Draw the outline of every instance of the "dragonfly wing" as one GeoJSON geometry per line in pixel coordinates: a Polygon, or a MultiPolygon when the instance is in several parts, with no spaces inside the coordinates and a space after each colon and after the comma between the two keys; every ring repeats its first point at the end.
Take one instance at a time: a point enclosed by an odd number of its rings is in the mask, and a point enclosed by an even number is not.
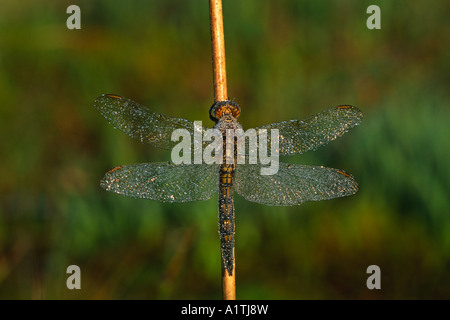
{"type": "Polygon", "coordinates": [[[257,130],[262,129],[268,129],[268,150],[270,150],[270,145],[271,137],[269,129],[279,129],[279,155],[290,155],[299,153],[303,153],[310,150],[314,150],[341,136],[362,121],[363,115],[361,111],[357,108],[352,106],[339,106],[327,110],[302,120],[293,120],[275,123],[257,128],[257,130]]]}
{"type": "Polygon", "coordinates": [[[168,162],[160,163],[149,163],[120,166],[113,169],[107,172],[101,181],[101,185],[105,190],[136,198],[142,198],[167,202],[186,202],[202,200],[206,200],[212,197],[212,195],[218,191],[219,171],[218,165],[195,164],[191,165],[182,164],[178,165],[168,162]]]}
{"type": "Polygon", "coordinates": [[[261,175],[260,170],[262,166],[248,164],[236,165],[235,181],[234,186],[236,191],[247,200],[267,205],[284,206],[298,205],[308,201],[317,201],[324,200],[351,195],[356,193],[358,189],[358,184],[351,175],[341,170],[319,166],[310,166],[295,164],[289,164],[280,162],[278,172],[273,175],[261,175]]]}
{"type": "MultiPolygon", "coordinates": [[[[186,129],[191,135],[191,142],[193,142],[194,123],[184,119],[171,117],[154,112],[143,106],[129,99],[116,95],[105,94],[94,100],[94,106],[114,127],[119,129],[133,138],[156,147],[166,149],[172,149],[179,141],[171,142],[172,132],[176,129],[186,129]]],[[[202,136],[207,128],[200,127],[197,129],[202,136]]]]}

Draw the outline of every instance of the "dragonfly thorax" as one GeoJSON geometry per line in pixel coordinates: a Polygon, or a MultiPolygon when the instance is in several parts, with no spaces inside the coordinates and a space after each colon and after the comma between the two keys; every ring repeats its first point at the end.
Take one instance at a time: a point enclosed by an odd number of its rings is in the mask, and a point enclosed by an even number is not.
{"type": "Polygon", "coordinates": [[[221,117],[218,121],[214,127],[214,129],[218,129],[221,133],[223,137],[223,162],[228,164],[232,163],[236,163],[237,147],[237,139],[242,131],[242,127],[232,115],[226,114],[221,117]]]}
{"type": "Polygon", "coordinates": [[[237,122],[236,118],[229,114],[225,114],[219,119],[214,127],[216,129],[220,130],[224,138],[227,134],[227,130],[232,130],[231,134],[235,134],[236,132],[235,131],[239,129],[242,129],[242,126],[237,122]]]}

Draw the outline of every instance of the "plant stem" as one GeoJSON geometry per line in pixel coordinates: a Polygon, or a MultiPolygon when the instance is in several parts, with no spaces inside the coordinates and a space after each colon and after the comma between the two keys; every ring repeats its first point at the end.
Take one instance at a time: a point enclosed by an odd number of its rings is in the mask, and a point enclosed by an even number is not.
{"type": "Polygon", "coordinates": [[[210,8],[211,44],[212,42],[213,69],[214,93],[215,101],[222,101],[228,99],[227,90],[226,69],[225,50],[222,11],[222,0],[209,0],[210,8]]]}
{"type": "MultiPolygon", "coordinates": [[[[226,73],[225,49],[223,28],[222,5],[222,0],[209,0],[210,12],[211,41],[212,45],[213,69],[214,93],[214,98],[215,102],[226,100],[228,99],[226,73]]],[[[223,263],[223,259],[221,259],[222,263],[221,270],[222,268],[222,296],[224,300],[236,300],[235,275],[235,262],[234,260],[232,274],[231,277],[223,263]]],[[[234,252],[234,247],[233,250],[233,257],[235,257],[234,252]]]]}

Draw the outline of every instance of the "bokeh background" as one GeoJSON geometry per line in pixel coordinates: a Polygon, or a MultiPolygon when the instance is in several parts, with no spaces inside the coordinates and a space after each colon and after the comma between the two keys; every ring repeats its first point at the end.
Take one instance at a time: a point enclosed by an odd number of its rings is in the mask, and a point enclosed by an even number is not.
{"type": "MultiPolygon", "coordinates": [[[[449,7],[447,1],[340,1],[292,0],[288,1],[224,0],[224,13],[229,95],[242,105],[240,121],[245,129],[281,120],[298,119],[340,104],[356,105],[365,113],[362,124],[320,150],[283,159],[288,162],[330,166],[352,172],[361,186],[355,196],[291,207],[273,207],[250,203],[236,195],[237,298],[246,299],[450,299],[450,157],[449,94],[450,74],[449,7]],[[368,30],[366,8],[373,3],[381,7],[381,30],[368,30]],[[375,264],[381,268],[381,290],[367,290],[367,266],[375,264]]],[[[140,144],[112,127],[93,107],[93,100],[103,93],[114,93],[131,98],[162,113],[212,125],[207,114],[213,99],[208,2],[204,0],[88,1],[0,1],[0,299],[221,299],[217,199],[185,204],[165,204],[147,200],[137,200],[102,191],[98,182],[105,172],[116,165],[169,160],[170,152],[140,144]],[[73,264],[80,266],[82,290],[66,289],[66,268],[73,264]],[[80,5],[82,30],[67,30],[67,8],[71,4],[80,5]]]]}

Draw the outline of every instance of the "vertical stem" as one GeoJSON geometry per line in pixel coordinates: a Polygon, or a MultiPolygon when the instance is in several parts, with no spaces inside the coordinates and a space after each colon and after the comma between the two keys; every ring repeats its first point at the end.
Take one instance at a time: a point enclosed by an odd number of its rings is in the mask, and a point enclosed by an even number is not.
{"type": "MultiPolygon", "coordinates": [[[[233,272],[231,276],[229,274],[227,270],[223,264],[222,266],[222,294],[223,300],[236,300],[236,296],[235,275],[235,261],[237,260],[234,260],[233,267],[233,272]]],[[[235,257],[234,249],[233,247],[233,257],[235,257]]]]}
{"type": "MultiPolygon", "coordinates": [[[[214,102],[226,100],[228,99],[226,74],[225,49],[222,10],[222,0],[209,0],[210,12],[211,41],[212,45],[213,69],[214,93],[214,102]]],[[[221,259],[222,263],[221,270],[222,268],[222,295],[224,300],[236,300],[235,277],[235,263],[233,263],[233,268],[232,275],[229,274],[224,264],[223,259],[221,259]]],[[[233,250],[233,257],[235,257],[234,252],[234,247],[233,250]]]]}
{"type": "Polygon", "coordinates": [[[228,99],[227,90],[226,70],[224,37],[222,11],[222,0],[209,0],[210,8],[211,43],[212,43],[213,70],[214,92],[215,101],[222,101],[228,99]]]}

